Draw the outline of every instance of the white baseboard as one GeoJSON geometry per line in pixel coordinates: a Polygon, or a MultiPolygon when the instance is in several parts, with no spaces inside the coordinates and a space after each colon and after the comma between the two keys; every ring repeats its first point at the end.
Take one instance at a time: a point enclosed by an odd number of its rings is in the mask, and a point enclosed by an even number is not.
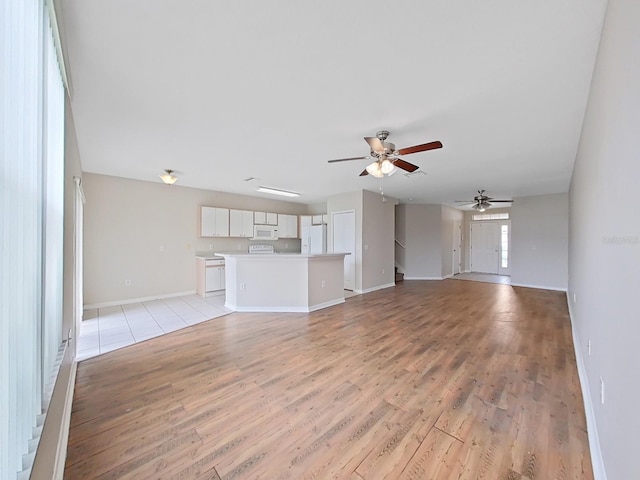
{"type": "Polygon", "coordinates": [[[443,278],[441,277],[410,277],[406,276],[405,275],[404,280],[443,280],[443,278]]]}
{"type": "Polygon", "coordinates": [[[63,413],[63,422],[59,437],[55,462],[54,473],[54,478],[57,480],[62,480],[64,476],[65,465],[66,463],[68,439],[69,435],[71,415],[77,369],[77,363],[74,359],[71,369],[68,383],[64,408],[63,413]]]}
{"type": "Polygon", "coordinates": [[[225,307],[236,312],[245,313],[258,313],[262,312],[267,313],[279,312],[284,313],[308,313],[339,304],[345,303],[345,298],[341,298],[306,307],[293,307],[271,306],[258,306],[246,307],[233,305],[227,302],[225,303],[225,307]]]}
{"type": "Polygon", "coordinates": [[[567,288],[561,288],[553,286],[533,285],[529,284],[513,283],[512,281],[511,286],[539,289],[557,291],[563,292],[567,292],[567,288]]]}
{"type": "Polygon", "coordinates": [[[595,480],[607,480],[606,472],[602,455],[592,399],[590,393],[590,388],[586,369],[582,352],[582,344],[578,335],[573,318],[571,302],[567,291],[567,302],[571,325],[575,356],[582,393],[586,419],[589,445],[593,471],[595,480]]]}
{"type": "Polygon", "coordinates": [[[366,289],[361,289],[363,290],[357,289],[352,290],[356,293],[363,294],[368,293],[379,290],[396,286],[395,282],[394,282],[392,283],[391,283],[380,285],[366,289]]]}
{"type": "Polygon", "coordinates": [[[455,275],[452,273],[453,274],[446,275],[443,277],[442,278],[442,279],[446,279],[451,278],[455,275]]]}
{"type": "Polygon", "coordinates": [[[172,293],[168,294],[156,295],[152,296],[129,299],[118,300],[114,301],[91,304],[84,305],[84,310],[122,305],[135,303],[139,303],[149,301],[160,299],[176,297],[189,295],[196,294],[196,290],[191,290],[189,291],[172,293]]]}

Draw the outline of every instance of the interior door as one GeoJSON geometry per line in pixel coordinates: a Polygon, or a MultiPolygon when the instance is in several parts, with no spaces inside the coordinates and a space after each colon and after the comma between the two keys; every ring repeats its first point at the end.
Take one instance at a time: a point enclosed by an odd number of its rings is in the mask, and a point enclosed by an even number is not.
{"type": "Polygon", "coordinates": [[[452,247],[453,251],[452,270],[452,274],[455,275],[461,273],[462,269],[462,264],[461,266],[462,259],[461,255],[462,249],[462,228],[461,221],[454,221],[453,228],[453,243],[452,247]]]}
{"type": "Polygon", "coordinates": [[[346,255],[344,261],[344,289],[349,290],[354,290],[355,284],[356,244],[355,211],[348,211],[344,212],[332,212],[332,234],[333,252],[340,253],[350,253],[350,255],[346,255]]]}
{"type": "Polygon", "coordinates": [[[471,271],[473,272],[497,274],[499,263],[500,231],[498,223],[492,222],[471,222],[471,271]]]}

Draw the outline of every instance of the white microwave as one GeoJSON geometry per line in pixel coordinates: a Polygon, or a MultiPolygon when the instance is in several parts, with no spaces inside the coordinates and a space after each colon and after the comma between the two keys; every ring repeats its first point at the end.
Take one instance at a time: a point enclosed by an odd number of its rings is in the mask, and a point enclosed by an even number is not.
{"type": "Polygon", "coordinates": [[[254,225],[254,232],[253,239],[258,240],[278,240],[278,226],[262,225],[254,225]]]}

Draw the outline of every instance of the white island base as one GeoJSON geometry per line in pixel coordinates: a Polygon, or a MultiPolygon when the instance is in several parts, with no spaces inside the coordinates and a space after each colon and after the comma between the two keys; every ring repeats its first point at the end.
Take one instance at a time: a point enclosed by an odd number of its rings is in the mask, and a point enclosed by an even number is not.
{"type": "Polygon", "coordinates": [[[344,253],[334,254],[247,254],[217,253],[225,258],[226,307],[238,312],[310,312],[345,302],[344,293],[344,253]]]}

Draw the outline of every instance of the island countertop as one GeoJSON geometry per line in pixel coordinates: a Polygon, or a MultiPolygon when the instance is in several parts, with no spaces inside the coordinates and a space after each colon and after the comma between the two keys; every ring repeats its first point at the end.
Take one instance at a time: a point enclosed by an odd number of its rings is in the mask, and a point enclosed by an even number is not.
{"type": "Polygon", "coordinates": [[[305,254],[301,253],[270,253],[216,252],[217,255],[225,258],[225,307],[240,312],[310,312],[344,302],[344,258],[347,253],[305,254]]]}
{"type": "Polygon", "coordinates": [[[350,255],[350,253],[327,253],[311,254],[290,252],[274,253],[265,253],[255,254],[244,252],[217,252],[214,254],[218,257],[240,257],[263,258],[284,258],[288,257],[295,258],[328,258],[343,257],[346,255],[350,255]]]}

